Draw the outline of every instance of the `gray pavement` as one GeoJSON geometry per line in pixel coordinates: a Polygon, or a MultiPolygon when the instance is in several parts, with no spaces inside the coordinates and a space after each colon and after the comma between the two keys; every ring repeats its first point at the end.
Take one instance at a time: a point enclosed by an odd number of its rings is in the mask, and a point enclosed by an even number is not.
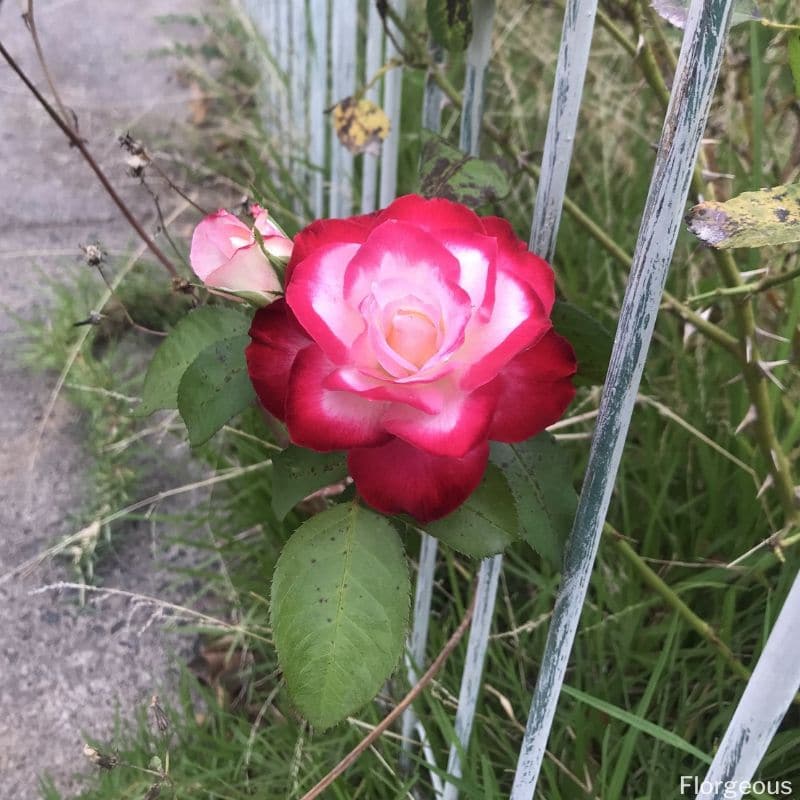
{"type": "MultiPolygon", "coordinates": [[[[37,460],[31,469],[30,458],[55,377],[30,374],[15,361],[21,334],[10,312],[33,319],[46,317],[47,294],[39,284],[37,269],[52,277],[87,268],[78,261],[77,243],[100,239],[106,247],[122,252],[134,243],[129,230],[80,158],[3,62],[0,73],[0,576],[75,530],[75,511],[80,508],[85,488],[86,456],[81,447],[84,420],[62,397],[48,420],[37,460]]],[[[38,798],[37,776],[47,771],[67,797],[78,784],[74,774],[89,768],[82,754],[84,733],[101,739],[112,730],[116,711],[127,717],[156,690],[175,682],[174,656],[192,643],[156,624],[142,631],[147,617],[115,598],[81,609],[68,594],[30,594],[30,590],[56,580],[73,580],[74,572],[58,560],[0,585],[0,800],[38,798]]],[[[177,82],[173,66],[166,59],[147,56],[152,49],[167,45],[180,28],[166,28],[153,19],[160,13],[196,12],[202,0],[139,0],[134,4],[107,0],[41,0],[36,4],[38,25],[51,68],[66,103],[77,113],[82,131],[95,154],[139,214],[153,227],[153,209],[140,188],[126,174],[116,136],[129,128],[177,137],[188,115],[188,90],[177,82]]],[[[102,583],[180,602],[163,562],[183,557],[135,525],[103,565],[102,583]]],[[[19,16],[20,0],[6,0],[0,11],[0,39],[42,88],[46,88],[29,36],[19,16]]],[[[179,447],[170,456],[160,488],[176,485],[185,473],[186,453],[179,447]]]]}

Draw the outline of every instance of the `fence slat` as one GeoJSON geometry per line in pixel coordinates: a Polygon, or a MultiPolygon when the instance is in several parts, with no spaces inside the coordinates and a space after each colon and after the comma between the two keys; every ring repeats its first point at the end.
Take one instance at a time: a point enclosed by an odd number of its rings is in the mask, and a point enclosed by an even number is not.
{"type": "Polygon", "coordinates": [[[327,88],[328,82],[328,0],[309,0],[309,22],[311,37],[309,67],[309,122],[310,128],[309,151],[309,160],[314,170],[311,182],[311,200],[314,213],[317,218],[324,216],[325,157],[326,147],[326,134],[329,127],[325,124],[324,111],[328,102],[327,88]]]}
{"type": "MultiPolygon", "coordinates": [[[[467,751],[479,695],[496,595],[498,579],[503,563],[502,554],[482,561],[479,569],[474,613],[469,635],[465,665],[462,675],[455,725],[455,731],[458,744],[453,743],[449,751],[447,773],[456,778],[462,775],[461,754],[467,751]]],[[[477,156],[479,150],[485,74],[489,59],[495,7],[494,0],[473,0],[473,35],[468,48],[460,132],[460,149],[466,153],[477,156]]],[[[447,782],[444,791],[444,800],[456,800],[459,792],[455,784],[447,782]]]]}
{"type": "MultiPolygon", "coordinates": [[[[417,670],[425,661],[425,657],[438,544],[438,540],[422,531],[420,554],[412,625],[408,648],[410,661],[416,668],[412,671],[410,664],[407,669],[409,682],[412,686],[417,680],[417,670]]],[[[425,82],[421,120],[423,128],[435,133],[440,132],[443,92],[429,73],[425,82]]],[[[407,752],[410,748],[412,732],[415,728],[420,731],[420,740],[426,760],[430,765],[435,765],[430,747],[426,742],[427,737],[413,710],[410,706],[403,715],[401,725],[402,736],[401,767],[407,770],[408,764],[407,752]]],[[[436,65],[444,64],[444,50],[430,42],[428,48],[436,65]]],[[[442,790],[441,782],[437,773],[433,772],[435,797],[439,800],[442,790]]]]}
{"type": "MultiPolygon", "coordinates": [[[[425,662],[425,658],[438,545],[438,540],[424,533],[421,538],[421,544],[413,613],[413,621],[406,654],[406,667],[409,684],[413,686],[418,680],[419,670],[425,662]]],[[[409,707],[402,716],[401,731],[403,738],[401,756],[401,766],[405,769],[408,765],[407,753],[410,748],[411,740],[417,721],[413,708],[409,707]]],[[[424,746],[427,737],[422,735],[419,739],[424,746]]]]}
{"type": "MultiPolygon", "coordinates": [[[[331,60],[332,90],[331,105],[353,95],[356,89],[357,39],[358,14],[357,0],[333,0],[331,19],[331,60]]],[[[353,155],[341,144],[336,136],[331,136],[330,206],[329,213],[331,217],[349,216],[352,212],[353,194],[353,155]]]]}
{"type": "MultiPolygon", "coordinates": [[[[449,752],[447,771],[449,776],[460,778],[462,774],[461,752],[466,753],[468,746],[481,687],[483,670],[490,631],[493,617],[499,577],[503,561],[502,555],[482,560],[476,592],[476,602],[472,620],[455,721],[455,734],[460,746],[452,745],[449,752]]],[[[443,800],[457,800],[458,790],[454,783],[446,782],[444,790],[443,800]]]]}
{"type": "Polygon", "coordinates": [[[561,41],[541,167],[541,171],[533,213],[529,249],[549,261],[553,259],[567,181],[588,61],[597,7],[597,0],[570,0],[565,10],[561,41]]]}
{"type": "Polygon", "coordinates": [[[684,206],[723,55],[725,34],[730,19],[732,0],[692,0],[674,83],[620,318],[576,517],[566,548],[561,588],[556,601],[511,794],[511,800],[532,800],[570,653],[579,620],[632,413],[667,274],[682,220],[684,206]]]}
{"type": "MultiPolygon", "coordinates": [[[[370,1],[367,20],[366,47],[364,77],[365,84],[372,79],[382,63],[384,44],[384,35],[382,23],[377,4],[370,1]]],[[[377,199],[378,157],[365,153],[363,164],[361,202],[361,213],[369,213],[376,209],[377,199]]],[[[376,104],[380,104],[380,91],[383,81],[379,81],[376,85],[368,90],[365,97],[376,104]]]]}
{"type": "MultiPolygon", "coordinates": [[[[292,148],[295,155],[293,177],[298,189],[305,193],[307,172],[306,166],[308,149],[307,100],[307,78],[308,38],[305,0],[292,0],[291,9],[292,34],[291,39],[290,99],[291,108],[290,119],[292,148]]],[[[303,207],[302,199],[298,197],[295,201],[295,210],[300,212],[303,207]]]]}
{"type": "MultiPolygon", "coordinates": [[[[397,190],[397,170],[399,149],[402,93],[402,69],[394,68],[384,78],[384,110],[391,122],[391,130],[382,147],[379,201],[380,207],[385,207],[395,199],[397,190]]],[[[397,48],[391,38],[386,39],[386,57],[387,61],[398,56],[397,48]]],[[[396,0],[391,4],[395,12],[402,17],[406,11],[406,0],[396,0]]],[[[393,27],[393,37],[401,47],[403,43],[402,34],[393,27]]],[[[386,24],[391,26],[391,21],[386,24]]]]}
{"type": "Polygon", "coordinates": [[[467,52],[462,114],[460,133],[460,148],[466,153],[477,156],[479,149],[481,125],[483,110],[485,72],[488,66],[491,49],[491,40],[495,8],[495,0],[473,0],[473,33],[467,52]]]}
{"type": "Polygon", "coordinates": [[[800,688],[800,573],[798,573],[771,633],[697,795],[697,800],[738,800],[742,795],[745,782],[751,781],[795,694],[800,688]]]}
{"type": "Polygon", "coordinates": [[[276,131],[278,135],[277,148],[287,162],[291,163],[293,154],[288,133],[291,129],[290,112],[290,80],[289,76],[291,61],[291,38],[288,33],[291,29],[291,11],[290,6],[291,0],[276,0],[277,7],[274,52],[279,73],[280,82],[278,88],[277,108],[279,109],[276,122],[276,131]]]}

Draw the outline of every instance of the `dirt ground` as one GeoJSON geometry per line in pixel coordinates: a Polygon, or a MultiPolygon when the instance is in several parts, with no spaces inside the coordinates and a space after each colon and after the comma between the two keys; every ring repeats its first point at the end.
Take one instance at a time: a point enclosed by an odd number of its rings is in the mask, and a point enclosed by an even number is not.
{"type": "MultiPolygon", "coordinates": [[[[79,261],[78,243],[98,240],[115,253],[133,249],[131,233],[88,169],[4,62],[0,67],[0,459],[0,798],[39,798],[38,776],[46,772],[67,797],[77,784],[74,774],[89,769],[82,752],[84,735],[102,738],[112,730],[116,712],[127,717],[155,691],[168,691],[175,678],[173,655],[185,652],[192,643],[156,623],[144,629],[148,614],[117,598],[81,608],[68,593],[30,591],[54,581],[75,579],[64,561],[46,562],[27,575],[3,579],[9,572],[75,529],[75,511],[80,509],[86,469],[81,415],[62,398],[47,421],[34,464],[37,437],[56,377],[35,375],[18,364],[15,356],[22,336],[14,315],[35,319],[46,313],[48,298],[39,277],[88,268],[79,261]]],[[[168,59],[149,56],[152,50],[169,44],[176,29],[157,22],[156,15],[198,11],[202,0],[139,0],[134,4],[100,0],[40,0],[36,5],[38,26],[52,72],[67,105],[74,110],[90,147],[148,226],[154,228],[153,207],[136,182],[127,176],[116,137],[129,128],[176,135],[189,114],[187,89],[180,84],[168,59]]],[[[103,563],[102,585],[125,588],[180,603],[180,590],[173,588],[164,562],[183,557],[143,529],[133,531],[103,563]]],[[[47,93],[28,33],[20,17],[21,0],[8,0],[0,9],[0,40],[47,93]]],[[[160,489],[179,484],[187,458],[182,447],[167,457],[160,489]]]]}

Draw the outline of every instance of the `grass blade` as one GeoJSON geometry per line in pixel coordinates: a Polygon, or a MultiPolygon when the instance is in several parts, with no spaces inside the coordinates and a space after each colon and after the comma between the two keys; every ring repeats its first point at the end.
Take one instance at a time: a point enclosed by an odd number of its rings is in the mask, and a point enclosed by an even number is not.
{"type": "MultiPolygon", "coordinates": [[[[711,763],[711,758],[706,754],[676,734],[631,712],[565,684],[562,688],[563,693],[579,701],[629,725],[630,727],[654,738],[669,746],[682,750],[707,764],[711,763]]],[[[609,797],[619,797],[619,794],[613,795],[609,793],[609,797]]]]}
{"type": "Polygon", "coordinates": [[[725,36],[730,19],[732,0],[693,0],[644,214],[622,310],[575,523],[566,546],[562,584],[556,603],[525,733],[510,800],[532,800],[553,718],[589,581],[644,366],[667,273],[680,228],[693,170],[723,55],[725,36]]]}

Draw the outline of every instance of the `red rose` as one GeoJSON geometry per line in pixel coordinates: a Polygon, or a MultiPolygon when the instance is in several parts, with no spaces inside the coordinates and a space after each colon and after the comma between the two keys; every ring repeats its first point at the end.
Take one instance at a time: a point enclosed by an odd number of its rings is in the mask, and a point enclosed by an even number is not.
{"type": "Polygon", "coordinates": [[[490,439],[512,443],[535,435],[561,416],[574,394],[571,378],[577,368],[571,346],[553,331],[549,315],[554,301],[554,279],[550,265],[528,251],[504,219],[478,216],[465,206],[443,199],[427,200],[410,194],[373,215],[317,221],[298,234],[287,272],[286,298],[256,312],[246,357],[251,379],[263,405],[286,424],[293,443],[316,450],[348,450],[349,471],[363,500],[384,513],[406,512],[424,523],[456,509],[479,484],[487,463],[490,439]]]}

